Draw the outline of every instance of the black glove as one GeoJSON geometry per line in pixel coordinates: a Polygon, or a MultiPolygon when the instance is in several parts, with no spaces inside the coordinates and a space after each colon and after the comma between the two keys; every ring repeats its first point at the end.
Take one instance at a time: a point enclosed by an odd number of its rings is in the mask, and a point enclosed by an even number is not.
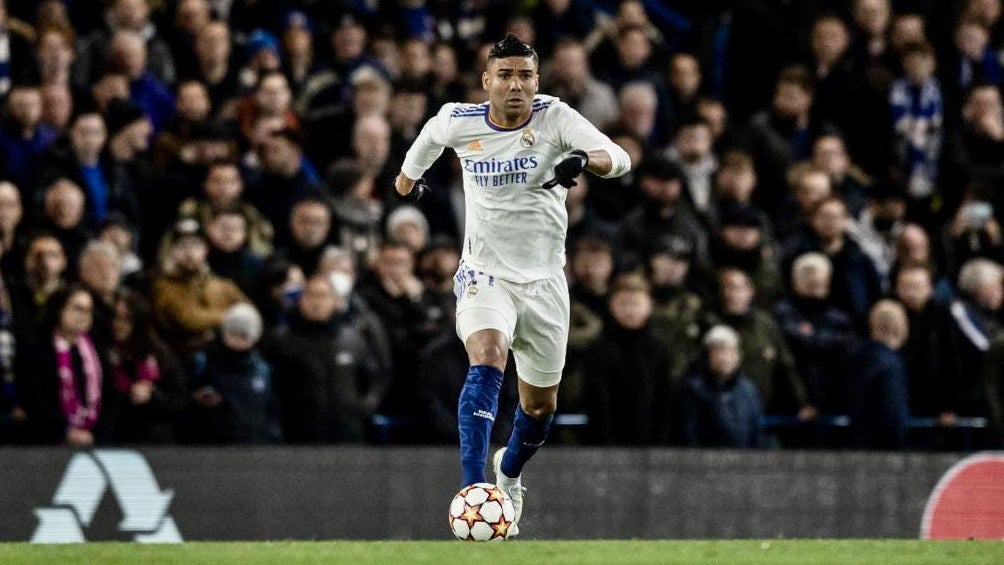
{"type": "Polygon", "coordinates": [[[409,193],[403,195],[395,189],[395,193],[399,199],[408,202],[416,202],[422,198],[426,193],[431,191],[431,189],[424,178],[420,178],[416,182],[409,193]]]}
{"type": "Polygon", "coordinates": [[[578,185],[574,179],[582,173],[588,162],[588,154],[584,151],[579,149],[571,151],[570,155],[557,164],[554,168],[555,178],[545,183],[542,188],[550,189],[558,184],[566,188],[570,188],[578,185]]]}

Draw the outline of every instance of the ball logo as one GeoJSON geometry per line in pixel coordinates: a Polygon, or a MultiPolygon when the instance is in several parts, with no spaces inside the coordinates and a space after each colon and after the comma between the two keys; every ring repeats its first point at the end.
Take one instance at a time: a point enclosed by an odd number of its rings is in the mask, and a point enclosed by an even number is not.
{"type": "Polygon", "coordinates": [[[531,148],[535,143],[535,136],[531,128],[526,128],[522,130],[520,142],[521,146],[525,148],[531,148]]]}
{"type": "Polygon", "coordinates": [[[134,533],[134,541],[145,543],[179,543],[183,541],[175,523],[167,511],[174,495],[172,490],[161,491],[152,471],[144,457],[139,452],[128,450],[96,450],[89,453],[76,453],[71,459],[49,507],[35,508],[34,513],[40,521],[31,539],[31,543],[73,543],[86,541],[82,528],[90,526],[99,505],[110,487],[124,517],[118,526],[119,531],[134,533]]]}

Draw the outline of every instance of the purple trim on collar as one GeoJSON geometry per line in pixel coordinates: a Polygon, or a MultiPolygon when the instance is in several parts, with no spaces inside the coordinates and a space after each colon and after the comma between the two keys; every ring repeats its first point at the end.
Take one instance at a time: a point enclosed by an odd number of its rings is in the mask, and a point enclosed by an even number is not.
{"type": "Polygon", "coordinates": [[[524,128],[529,124],[533,117],[535,111],[531,110],[530,116],[522,123],[512,128],[504,128],[493,123],[489,117],[489,108],[486,108],[484,112],[484,119],[486,124],[492,129],[496,131],[505,132],[515,131],[524,128]]]}

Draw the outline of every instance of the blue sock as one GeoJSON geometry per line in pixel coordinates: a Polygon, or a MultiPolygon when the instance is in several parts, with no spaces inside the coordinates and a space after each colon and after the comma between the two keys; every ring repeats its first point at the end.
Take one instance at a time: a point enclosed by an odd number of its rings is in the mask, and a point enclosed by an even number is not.
{"type": "Polygon", "coordinates": [[[521,406],[517,406],[513,430],[501,463],[501,470],[506,477],[515,478],[520,475],[525,464],[537,451],[545,441],[553,420],[553,415],[549,415],[545,419],[539,420],[531,417],[524,412],[521,406]]]}
{"type": "Polygon", "coordinates": [[[488,365],[479,365],[470,367],[465,383],[460,395],[458,411],[458,424],[460,439],[461,462],[463,478],[462,487],[479,482],[486,482],[484,469],[489,447],[491,431],[498,408],[498,399],[503,380],[503,372],[496,368],[488,365]]]}

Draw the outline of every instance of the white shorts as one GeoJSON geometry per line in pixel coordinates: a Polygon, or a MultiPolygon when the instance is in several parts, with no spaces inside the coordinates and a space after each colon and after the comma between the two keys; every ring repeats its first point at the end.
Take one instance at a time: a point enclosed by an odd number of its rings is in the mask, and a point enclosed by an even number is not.
{"type": "Polygon", "coordinates": [[[560,272],[551,278],[525,283],[513,283],[473,269],[461,261],[455,280],[454,293],[457,298],[457,334],[464,343],[474,332],[485,329],[495,329],[502,332],[508,339],[513,353],[519,378],[531,385],[539,387],[552,387],[560,382],[566,356],[570,317],[569,294],[564,272],[560,272]]]}

